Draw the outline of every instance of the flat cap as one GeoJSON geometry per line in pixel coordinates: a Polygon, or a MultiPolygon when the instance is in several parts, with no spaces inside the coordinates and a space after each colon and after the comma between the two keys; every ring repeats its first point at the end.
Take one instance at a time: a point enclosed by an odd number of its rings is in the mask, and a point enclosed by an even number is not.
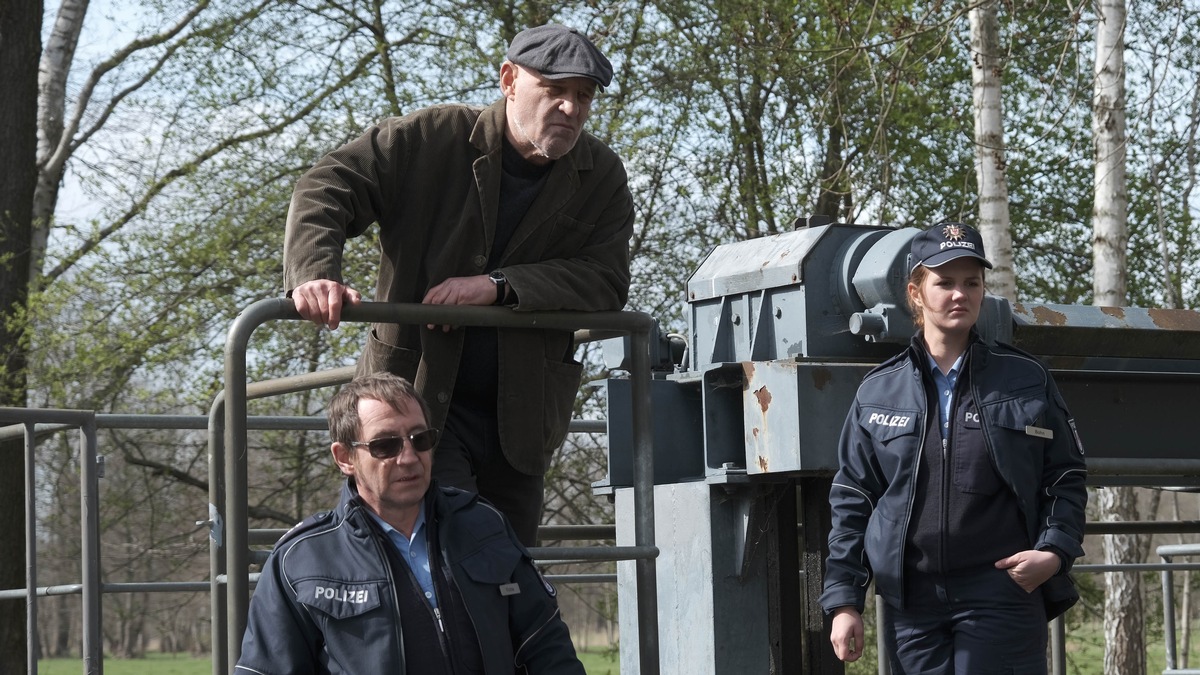
{"type": "Polygon", "coordinates": [[[557,24],[547,24],[522,31],[514,37],[506,55],[508,61],[537,71],[547,79],[563,79],[571,77],[584,77],[594,80],[601,88],[611,84],[613,70],[610,62],[585,36],[573,28],[557,24]]]}
{"type": "Polygon", "coordinates": [[[985,268],[992,269],[992,264],[985,256],[982,237],[976,229],[960,223],[945,221],[920,232],[911,242],[910,273],[918,264],[931,268],[937,267],[957,258],[968,256],[977,258],[985,268]]]}

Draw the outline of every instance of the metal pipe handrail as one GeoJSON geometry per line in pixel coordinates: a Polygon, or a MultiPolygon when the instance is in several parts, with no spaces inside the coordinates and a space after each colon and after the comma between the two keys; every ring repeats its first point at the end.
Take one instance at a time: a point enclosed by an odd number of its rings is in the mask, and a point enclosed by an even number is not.
{"type": "Polygon", "coordinates": [[[659,549],[655,546],[597,546],[593,547],[583,546],[571,547],[535,547],[529,549],[531,555],[536,559],[539,564],[548,565],[571,564],[582,562],[598,562],[653,559],[659,555],[659,549]]]}
{"type": "MultiPolygon", "coordinates": [[[[517,312],[510,308],[365,302],[343,308],[342,321],[428,325],[481,326],[570,330],[608,330],[631,335],[631,392],[633,405],[635,546],[654,546],[653,493],[653,452],[651,436],[649,338],[656,325],[652,317],[639,312],[517,312]]],[[[220,461],[224,462],[225,512],[216,516],[225,522],[225,570],[249,570],[247,485],[248,477],[246,425],[248,390],[246,383],[246,355],[250,336],[257,327],[270,320],[300,320],[291,299],[278,298],[259,301],[244,309],[230,326],[225,345],[224,440],[220,461]]],[[[653,557],[634,561],[639,615],[638,629],[640,670],[646,675],[659,673],[656,567],[653,557]]],[[[228,669],[231,673],[240,654],[240,641],[246,627],[249,599],[249,583],[240,572],[228,575],[226,593],[228,669]]]]}
{"type": "MultiPolygon", "coordinates": [[[[538,539],[542,541],[575,541],[612,540],[616,538],[616,525],[610,524],[547,525],[541,525],[538,529],[538,539]]],[[[272,545],[290,530],[282,528],[266,528],[264,529],[249,529],[248,534],[251,545],[272,545]]]]}
{"type": "MultiPolygon", "coordinates": [[[[217,392],[211,404],[208,422],[209,459],[211,616],[212,675],[224,675],[228,659],[228,607],[225,582],[217,580],[226,578],[226,562],[228,554],[226,549],[224,512],[226,499],[225,477],[226,473],[225,450],[225,391],[217,392]]],[[[268,381],[244,384],[246,399],[262,398],[340,384],[351,380],[356,369],[352,366],[279,378],[268,381]]],[[[251,418],[244,416],[248,425],[251,418]]]]}
{"type": "MultiPolygon", "coordinates": [[[[99,594],[140,593],[201,593],[210,591],[211,582],[206,580],[194,581],[140,582],[104,582],[99,585],[99,594]]],[[[616,575],[611,573],[577,573],[573,574],[543,574],[546,579],[563,583],[601,583],[616,582],[616,575]]],[[[35,587],[36,597],[53,597],[84,594],[84,583],[35,587]]],[[[26,600],[29,594],[25,588],[0,590],[0,600],[26,600]]],[[[548,561],[536,560],[540,564],[552,565],[578,561],[548,561]]],[[[226,578],[222,578],[217,581],[222,584],[226,583],[226,578]]],[[[258,575],[254,574],[251,575],[252,584],[258,575]]],[[[596,562],[591,560],[582,562],[596,562]]]]}
{"type": "MultiPolygon", "coordinates": [[[[36,459],[35,454],[35,423],[25,423],[24,432],[26,441],[24,457],[24,487],[26,495],[25,508],[26,584],[26,590],[36,588],[37,576],[36,552],[37,548],[36,525],[37,521],[35,502],[29,496],[35,494],[36,459]]],[[[28,631],[26,638],[27,658],[27,670],[36,675],[37,671],[36,655],[39,648],[37,631],[28,631]]],[[[32,592],[26,592],[27,601],[26,620],[29,626],[37,626],[37,604],[32,592]]]]}
{"type": "Polygon", "coordinates": [[[1200,672],[1192,669],[1178,669],[1176,664],[1177,648],[1175,636],[1174,585],[1172,571],[1180,569],[1200,569],[1200,564],[1172,563],[1174,557],[1200,555],[1200,544],[1168,544],[1157,546],[1156,551],[1166,565],[1161,571],[1163,594],[1165,666],[1164,675],[1200,672]]]}
{"type": "Polygon", "coordinates": [[[1200,533],[1200,521],[1192,520],[1181,521],[1177,520],[1170,521],[1094,521],[1085,523],[1084,535],[1129,534],[1171,534],[1200,533]]]}
{"type": "Polygon", "coordinates": [[[80,430],[80,483],[82,582],[82,649],[85,675],[100,672],[102,659],[100,586],[99,505],[98,465],[96,447],[95,412],[81,410],[0,408],[0,420],[16,420],[25,427],[24,479],[25,505],[26,588],[22,590],[27,602],[27,671],[36,674],[38,649],[36,588],[37,584],[36,508],[34,499],[36,471],[34,452],[36,445],[36,427],[38,423],[67,425],[80,430]]]}
{"type": "MultiPolygon", "coordinates": [[[[21,409],[0,407],[0,422],[20,420],[18,427],[54,427],[63,430],[79,428],[90,418],[95,417],[97,427],[118,428],[120,415],[104,416],[89,411],[54,409],[21,409]]],[[[209,582],[144,582],[95,584],[93,595],[98,606],[101,594],[125,592],[201,592],[214,586],[222,587],[228,581],[224,574],[209,582]]],[[[1200,521],[1115,521],[1111,522],[1090,522],[1085,525],[1086,534],[1196,532],[1200,521]]],[[[1112,565],[1080,564],[1073,568],[1078,573],[1135,572],[1161,570],[1170,584],[1170,571],[1200,569],[1200,563],[1173,562],[1168,559],[1165,563],[1132,563],[1112,565]]],[[[39,587],[32,584],[20,589],[0,589],[0,600],[75,594],[84,594],[86,583],[39,587]],[[26,590],[30,586],[36,589],[32,595],[26,590]]],[[[615,533],[615,526],[610,524],[575,526],[544,526],[545,530],[561,539],[567,539],[569,535],[590,539],[611,539],[615,533]]],[[[547,574],[548,579],[565,583],[578,582],[614,582],[615,574],[547,574]]],[[[1200,553],[1200,544],[1161,545],[1157,550],[1162,555],[1173,557],[1200,553]]],[[[1052,649],[1056,650],[1054,660],[1057,665],[1062,662],[1061,626],[1052,627],[1052,649]]],[[[148,424],[136,428],[171,428],[180,422],[180,416],[160,416],[161,425],[148,424]]],[[[97,455],[94,438],[89,446],[86,437],[82,453],[93,458],[97,455]]],[[[84,626],[85,633],[100,628],[87,619],[84,626]]],[[[27,454],[32,452],[35,439],[30,437],[26,439],[27,454]]],[[[89,490],[84,484],[84,492],[98,499],[97,490],[89,490]]],[[[96,562],[98,571],[99,556],[98,551],[93,555],[83,554],[96,562]]],[[[1188,673],[1193,671],[1172,669],[1169,673],[1188,673]]],[[[271,418],[260,418],[264,425],[271,424],[271,418]]],[[[562,551],[575,551],[576,547],[561,547],[562,551]]],[[[543,564],[554,564],[561,561],[537,561],[543,564]]],[[[1167,598],[1173,598],[1171,591],[1163,591],[1167,598]]],[[[32,622],[31,634],[36,632],[36,622],[32,622]]],[[[560,547],[548,547],[551,552],[557,552],[560,547]]],[[[186,428],[194,428],[188,419],[186,428]]],[[[98,543],[98,521],[95,532],[98,543]]],[[[98,657],[90,663],[99,664],[98,657]]],[[[1056,666],[1055,673],[1064,672],[1056,666]]],[[[1173,615],[1168,624],[1173,626],[1173,615]]],[[[252,580],[258,575],[249,575],[252,580]]]]}

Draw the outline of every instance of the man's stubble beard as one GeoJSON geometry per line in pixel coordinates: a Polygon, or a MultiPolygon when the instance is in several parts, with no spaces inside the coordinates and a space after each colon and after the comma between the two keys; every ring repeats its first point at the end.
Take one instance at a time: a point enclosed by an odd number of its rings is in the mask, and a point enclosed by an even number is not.
{"type": "Polygon", "coordinates": [[[574,143],[560,154],[554,155],[550,153],[546,147],[536,141],[532,135],[528,133],[518,116],[513,116],[512,120],[517,129],[527,142],[534,147],[537,155],[553,161],[558,159],[565,155],[573,147],[574,143]]]}

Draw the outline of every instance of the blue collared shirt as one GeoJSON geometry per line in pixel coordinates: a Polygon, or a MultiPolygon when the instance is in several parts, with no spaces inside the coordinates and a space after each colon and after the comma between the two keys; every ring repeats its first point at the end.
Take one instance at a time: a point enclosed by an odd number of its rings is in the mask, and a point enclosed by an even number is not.
{"type": "Polygon", "coordinates": [[[965,353],[964,351],[955,361],[948,373],[943,374],[932,356],[928,355],[928,361],[935,385],[937,393],[941,426],[941,433],[943,440],[949,436],[949,422],[950,414],[953,404],[953,397],[965,353]]]}
{"type": "Polygon", "coordinates": [[[408,564],[421,588],[425,597],[432,607],[437,608],[438,604],[431,575],[427,540],[425,536],[426,523],[424,501],[420,505],[420,510],[412,528],[412,538],[407,537],[373,513],[370,514],[381,527],[395,546],[403,560],[408,564]]]}

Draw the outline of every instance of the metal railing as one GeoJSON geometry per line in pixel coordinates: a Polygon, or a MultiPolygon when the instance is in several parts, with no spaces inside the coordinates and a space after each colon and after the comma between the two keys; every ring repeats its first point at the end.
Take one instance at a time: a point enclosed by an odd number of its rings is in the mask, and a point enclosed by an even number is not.
{"type": "MultiPolygon", "coordinates": [[[[104,583],[100,575],[99,484],[103,463],[97,447],[97,429],[203,429],[212,420],[203,416],[106,414],[77,410],[0,408],[0,440],[25,437],[25,458],[27,575],[25,589],[0,589],[0,600],[25,600],[27,605],[29,673],[37,673],[37,598],[79,594],[82,598],[82,655],[85,675],[102,673],[101,601],[104,594],[132,592],[202,592],[224,587],[225,579],[198,581],[104,583]],[[36,439],[48,433],[80,430],[81,583],[38,587],[36,516],[32,496],[36,494],[34,459],[36,439]]],[[[1172,571],[1200,570],[1200,562],[1176,562],[1176,558],[1200,555],[1200,544],[1162,545],[1155,550],[1164,562],[1110,565],[1104,564],[1081,564],[1074,567],[1074,573],[1140,572],[1157,571],[1162,572],[1166,661],[1165,675],[1200,674],[1200,669],[1178,668],[1172,571]]],[[[1088,522],[1087,535],[1200,533],[1200,521],[1088,522]]],[[[622,559],[613,551],[601,548],[543,547],[530,550],[540,564],[552,565],[583,561],[622,559]]],[[[606,540],[616,538],[614,525],[587,525],[583,526],[544,526],[538,531],[543,540],[606,540]]],[[[319,430],[327,428],[323,417],[262,417],[246,419],[246,429],[319,430]]],[[[1057,675],[1065,674],[1065,625],[1060,617],[1050,624],[1051,672],[1057,675]]],[[[297,386],[310,378],[303,376],[247,386],[250,398],[297,386]]],[[[554,580],[566,583],[615,581],[614,575],[591,574],[583,575],[548,575],[554,580]]],[[[254,545],[270,545],[286,530],[248,530],[248,541],[254,545]]],[[[595,420],[572,420],[572,433],[602,432],[603,422],[595,420]]],[[[332,371],[316,379],[345,376],[347,371],[332,371]]],[[[886,662],[881,660],[878,673],[888,673],[886,662]]]]}
{"type": "MultiPolygon", "coordinates": [[[[107,414],[80,410],[0,408],[0,440],[24,439],[26,585],[18,589],[0,589],[0,600],[25,601],[27,626],[27,672],[36,674],[39,649],[38,598],[74,595],[82,596],[81,653],[85,675],[94,675],[103,672],[102,597],[114,593],[136,593],[219,592],[227,581],[224,575],[193,581],[103,582],[101,573],[102,561],[99,509],[104,457],[99,451],[97,433],[99,429],[201,430],[207,427],[211,418],[200,415],[155,415],[107,414]],[[81,489],[80,562],[81,582],[38,586],[37,542],[35,453],[37,440],[53,433],[80,431],[79,460],[81,489]]],[[[611,550],[575,547],[543,547],[529,549],[538,564],[547,566],[615,559],[611,550]]],[[[539,532],[540,539],[578,541],[615,539],[615,526],[610,524],[541,526],[539,532]]],[[[328,427],[324,417],[255,416],[247,419],[248,430],[323,430],[328,427]]],[[[616,574],[546,574],[548,580],[564,583],[616,583],[616,574]]],[[[287,530],[249,530],[252,544],[270,546],[287,530]]],[[[604,420],[571,420],[570,433],[592,433],[605,430],[604,420]]],[[[296,385],[294,377],[280,381],[250,385],[252,395],[296,385]]]]}
{"type": "Polygon", "coordinates": [[[1159,545],[1156,551],[1165,564],[1161,571],[1164,621],[1163,627],[1166,655],[1164,675],[1200,675],[1200,668],[1178,668],[1177,651],[1174,600],[1174,583],[1172,571],[1184,569],[1195,570],[1200,568],[1200,563],[1184,564],[1172,563],[1174,558],[1200,555],[1200,544],[1159,545]]]}
{"type": "MultiPolygon", "coordinates": [[[[343,308],[341,321],[425,325],[439,325],[608,331],[631,336],[630,369],[633,439],[634,546],[615,546],[611,550],[635,562],[640,673],[654,675],[659,672],[658,627],[653,495],[653,456],[650,409],[650,337],[657,324],[651,316],[635,312],[515,312],[511,308],[366,302],[343,308]]],[[[222,609],[215,603],[224,603],[225,641],[214,639],[214,675],[232,672],[240,655],[241,639],[246,628],[250,594],[249,570],[250,558],[248,523],[248,452],[246,428],[248,389],[246,378],[247,347],[254,329],[271,320],[301,320],[291,299],[260,300],[246,308],[231,325],[225,344],[225,387],[221,403],[224,409],[223,443],[213,451],[210,461],[223,465],[223,500],[219,499],[222,485],[217,487],[213,521],[216,528],[224,527],[213,539],[215,548],[224,548],[223,575],[226,581],[224,598],[219,598],[219,589],[214,588],[214,610],[222,609]],[[219,670],[218,650],[224,650],[226,670],[219,670]]],[[[210,431],[220,426],[214,402],[214,419],[210,421],[210,431]]],[[[219,566],[219,551],[213,553],[214,580],[219,566]]]]}
{"type": "MultiPolygon", "coordinates": [[[[0,408],[0,422],[22,426],[21,432],[0,428],[0,435],[22,433],[26,436],[26,544],[29,558],[26,589],[0,592],[0,598],[27,597],[31,674],[37,670],[36,596],[80,593],[83,597],[83,656],[86,673],[101,673],[100,594],[136,590],[211,590],[213,618],[213,670],[217,675],[231,671],[238,657],[249,601],[252,534],[247,521],[247,429],[324,429],[323,421],[316,418],[248,418],[247,400],[345,383],[353,376],[353,367],[258,383],[246,383],[246,349],[253,330],[269,320],[299,320],[290,299],[264,300],[247,308],[231,326],[226,347],[226,390],[215,398],[208,416],[100,415],[90,411],[0,408]],[[113,428],[208,428],[210,448],[210,581],[136,584],[102,584],[100,578],[96,429],[98,425],[113,428]],[[81,430],[81,541],[84,547],[82,584],[37,588],[33,454],[36,434],[65,429],[81,430]],[[229,575],[229,569],[246,571],[229,575]]],[[[547,547],[533,551],[541,563],[558,564],[580,560],[634,560],[636,564],[640,672],[658,673],[658,626],[653,519],[653,453],[650,445],[649,338],[655,322],[647,315],[629,312],[515,312],[507,308],[366,303],[346,308],[342,320],[355,321],[588,330],[631,335],[632,341],[631,381],[633,402],[635,545],[604,548],[547,547]]],[[[1100,460],[1089,460],[1089,472],[1098,476],[1123,474],[1192,475],[1200,473],[1198,460],[1100,460]]],[[[1163,570],[1165,592],[1169,569],[1200,569],[1198,563],[1174,563],[1164,554],[1165,563],[1115,566],[1079,565],[1074,569],[1081,573],[1163,570]]],[[[1200,523],[1109,523],[1104,527],[1151,532],[1198,532],[1200,523]]],[[[1059,619],[1050,627],[1054,673],[1065,672],[1064,629],[1059,619]]],[[[1167,674],[1200,672],[1174,669],[1174,639],[1170,632],[1167,674]]],[[[611,581],[611,575],[586,575],[586,579],[611,581]]],[[[1089,524],[1088,534],[1099,533],[1089,524]]]]}
{"type": "Polygon", "coordinates": [[[37,612],[37,528],[35,492],[36,469],[35,464],[36,428],[39,423],[67,425],[80,430],[81,554],[82,608],[83,622],[95,630],[85,630],[82,643],[82,654],[85,674],[101,673],[103,644],[99,630],[101,615],[99,553],[98,477],[99,472],[96,454],[96,421],[94,412],[73,410],[40,410],[0,408],[0,423],[24,425],[25,442],[24,465],[26,572],[26,586],[23,590],[27,605],[27,669],[30,674],[37,674],[38,635],[36,630],[37,612]]]}

